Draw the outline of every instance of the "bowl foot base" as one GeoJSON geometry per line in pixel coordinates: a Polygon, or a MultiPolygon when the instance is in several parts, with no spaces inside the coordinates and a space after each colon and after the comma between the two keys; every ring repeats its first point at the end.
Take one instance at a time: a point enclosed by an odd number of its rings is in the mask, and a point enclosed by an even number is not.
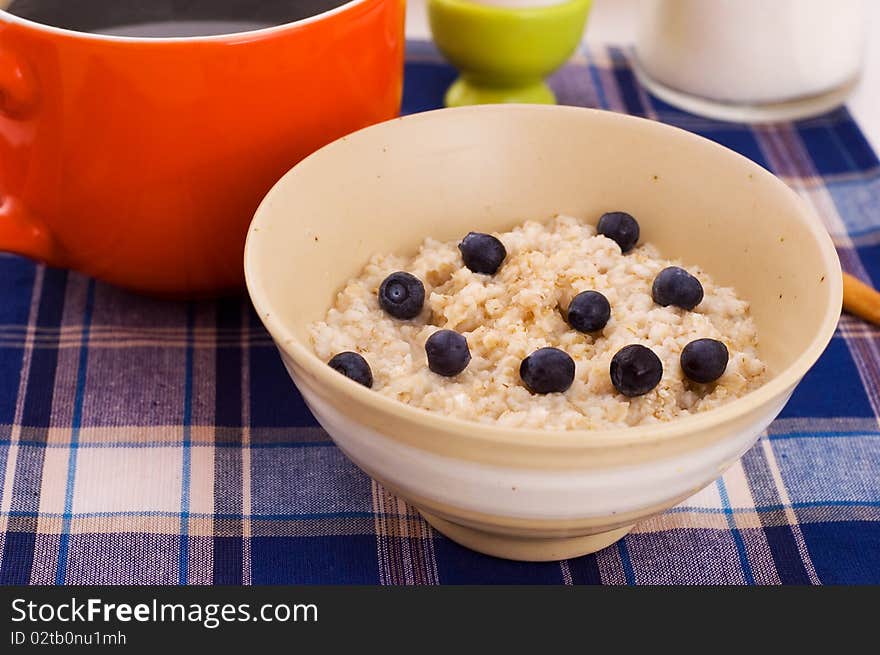
{"type": "Polygon", "coordinates": [[[557,104],[555,95],[543,79],[517,86],[506,87],[484,86],[459,77],[450,87],[445,96],[445,106],[452,107],[486,104],[511,103],[546,104],[557,104]]]}
{"type": "Polygon", "coordinates": [[[419,510],[424,519],[435,529],[458,544],[484,554],[511,560],[526,561],[556,561],[593,553],[615,543],[626,535],[635,526],[631,525],[606,532],[590,535],[560,538],[536,538],[518,537],[488,532],[456,524],[426,512],[419,510]]]}

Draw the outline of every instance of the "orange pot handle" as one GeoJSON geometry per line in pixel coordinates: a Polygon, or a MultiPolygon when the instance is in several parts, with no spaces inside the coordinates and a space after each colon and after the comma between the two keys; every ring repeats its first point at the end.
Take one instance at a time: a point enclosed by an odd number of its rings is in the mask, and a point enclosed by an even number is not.
{"type": "Polygon", "coordinates": [[[41,221],[34,219],[15,198],[8,196],[2,199],[0,206],[0,251],[11,252],[55,265],[61,265],[60,259],[56,245],[50,234],[41,221]]]}
{"type": "MultiPolygon", "coordinates": [[[[36,220],[18,200],[11,196],[0,197],[0,251],[9,251],[43,261],[58,263],[57,250],[49,233],[42,221],[36,220]]],[[[36,79],[27,66],[22,64],[17,57],[7,50],[0,47],[0,113],[9,119],[20,120],[28,118],[35,110],[38,98],[36,79]]]]}
{"type": "Polygon", "coordinates": [[[22,119],[27,117],[32,113],[36,106],[38,98],[38,89],[35,77],[28,67],[13,54],[6,49],[0,48],[0,112],[13,119],[22,119]]]}

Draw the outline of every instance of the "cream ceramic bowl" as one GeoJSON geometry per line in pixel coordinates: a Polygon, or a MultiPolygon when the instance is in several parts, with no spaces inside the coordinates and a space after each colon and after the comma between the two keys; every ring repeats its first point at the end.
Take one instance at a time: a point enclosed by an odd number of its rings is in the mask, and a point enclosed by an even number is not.
{"type": "Polygon", "coordinates": [[[250,228],[245,255],[246,280],[256,310],[275,341],[290,374],[317,419],[343,451],[368,474],[419,509],[436,529],[463,545],[488,554],[519,560],[553,560],[594,552],[623,537],[636,522],[666,510],[713,481],[757,440],[831,339],[841,309],[841,270],[832,242],[815,215],[776,177],[736,153],[685,131],[637,118],[574,107],[489,105],[418,114],[371,127],[332,143],[295,166],[265,198],[250,228]],[[720,408],[661,425],[596,432],[514,429],[477,424],[411,407],[364,388],[333,371],[312,352],[307,326],[324,316],[339,289],[377,252],[412,253],[426,236],[455,240],[470,231],[504,231],[527,219],[548,219],[561,212],[595,222],[604,211],[623,209],[639,217],[643,238],[668,255],[705,268],[720,284],[733,285],[751,304],[770,378],[763,387],[720,408]]]}

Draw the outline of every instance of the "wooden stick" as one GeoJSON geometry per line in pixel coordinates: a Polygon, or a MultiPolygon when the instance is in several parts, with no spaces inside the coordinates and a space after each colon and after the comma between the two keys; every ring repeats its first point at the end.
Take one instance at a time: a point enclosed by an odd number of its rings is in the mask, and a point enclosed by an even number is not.
{"type": "Polygon", "coordinates": [[[843,306],[844,310],[876,325],[880,325],[880,292],[849,274],[843,273],[843,306]]]}

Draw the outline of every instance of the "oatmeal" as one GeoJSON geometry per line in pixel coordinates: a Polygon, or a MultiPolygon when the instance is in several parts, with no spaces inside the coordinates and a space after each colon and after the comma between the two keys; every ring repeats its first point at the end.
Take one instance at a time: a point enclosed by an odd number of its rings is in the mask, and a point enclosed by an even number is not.
{"type": "Polygon", "coordinates": [[[416,256],[374,255],[359,277],[349,281],[324,319],[311,325],[312,344],[317,355],[336,369],[384,395],[421,408],[461,418],[510,426],[559,429],[604,429],[666,421],[717,407],[761,385],[766,368],[757,355],[757,333],[747,305],[732,288],[719,286],[699,268],[667,260],[649,243],[638,244],[638,226],[628,215],[616,213],[599,227],[562,215],[546,224],[530,221],[510,231],[493,235],[470,234],[461,243],[426,239],[416,256]],[[620,223],[619,214],[632,221],[620,223]]]}

